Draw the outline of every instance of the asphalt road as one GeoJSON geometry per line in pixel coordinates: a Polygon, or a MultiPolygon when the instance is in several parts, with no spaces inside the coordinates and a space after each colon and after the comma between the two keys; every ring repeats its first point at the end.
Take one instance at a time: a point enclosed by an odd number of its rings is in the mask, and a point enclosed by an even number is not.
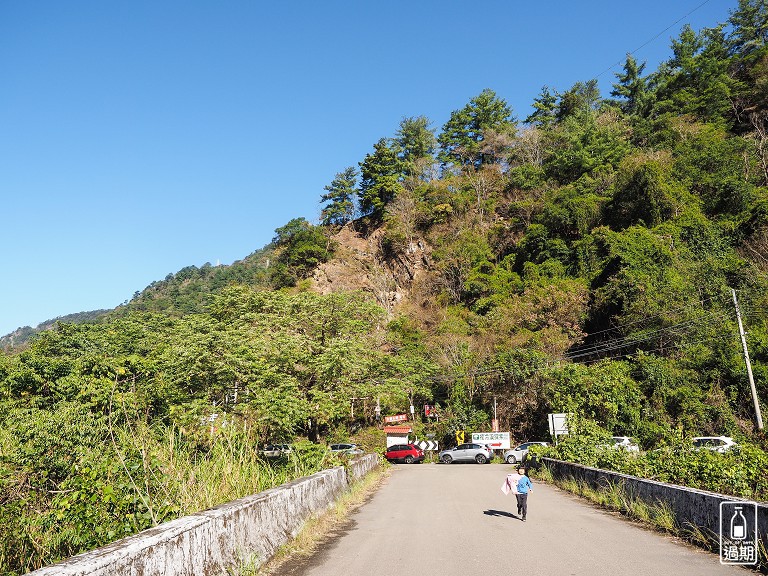
{"type": "Polygon", "coordinates": [[[346,526],[329,540],[308,560],[287,565],[277,573],[281,576],[364,576],[369,575],[426,576],[489,576],[504,574],[567,576],[571,575],[700,576],[719,574],[750,574],[742,568],[720,565],[717,555],[705,552],[596,508],[576,497],[553,487],[534,482],[534,491],[529,497],[529,511],[526,523],[515,517],[516,507],[514,495],[504,496],[499,487],[512,466],[464,464],[423,464],[419,465],[399,465],[372,498],[352,515],[346,526]]]}

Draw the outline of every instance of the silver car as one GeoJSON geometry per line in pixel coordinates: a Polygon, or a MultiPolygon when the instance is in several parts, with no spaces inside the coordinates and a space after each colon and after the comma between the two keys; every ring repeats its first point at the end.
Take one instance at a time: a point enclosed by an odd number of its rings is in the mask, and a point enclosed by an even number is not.
{"type": "Polygon", "coordinates": [[[353,455],[359,455],[365,453],[358,445],[351,443],[340,443],[338,444],[331,444],[329,448],[331,452],[338,454],[353,455]]]}
{"type": "Polygon", "coordinates": [[[503,460],[509,464],[514,464],[522,462],[527,454],[531,446],[539,445],[542,446],[548,446],[547,442],[534,441],[521,444],[515,448],[507,450],[503,453],[503,460]]]}
{"type": "Polygon", "coordinates": [[[292,451],[290,444],[267,444],[261,451],[262,456],[269,458],[276,458],[289,455],[292,451]]]}
{"type": "Polygon", "coordinates": [[[453,448],[444,450],[439,453],[439,459],[442,463],[449,464],[453,462],[475,462],[479,464],[489,463],[492,457],[491,450],[485,445],[470,443],[465,443],[453,448]]]}

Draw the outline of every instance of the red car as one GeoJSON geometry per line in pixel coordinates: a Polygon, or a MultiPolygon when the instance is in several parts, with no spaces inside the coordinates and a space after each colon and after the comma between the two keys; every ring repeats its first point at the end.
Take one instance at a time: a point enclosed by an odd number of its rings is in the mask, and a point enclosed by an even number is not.
{"type": "Polygon", "coordinates": [[[409,464],[423,461],[425,452],[413,444],[401,444],[391,446],[385,451],[384,455],[387,460],[391,462],[403,462],[409,464]]]}

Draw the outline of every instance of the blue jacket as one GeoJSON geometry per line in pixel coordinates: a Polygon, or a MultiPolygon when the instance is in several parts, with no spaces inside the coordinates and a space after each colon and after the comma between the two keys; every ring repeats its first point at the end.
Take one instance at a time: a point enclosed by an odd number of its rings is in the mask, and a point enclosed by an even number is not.
{"type": "Polygon", "coordinates": [[[518,480],[517,487],[517,492],[521,494],[527,494],[532,488],[532,484],[530,480],[527,476],[523,476],[518,480]]]}

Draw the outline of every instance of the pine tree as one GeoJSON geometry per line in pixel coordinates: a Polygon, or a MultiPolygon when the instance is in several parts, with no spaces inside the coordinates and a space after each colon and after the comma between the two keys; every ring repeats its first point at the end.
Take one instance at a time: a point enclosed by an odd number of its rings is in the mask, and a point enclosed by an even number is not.
{"type": "Polygon", "coordinates": [[[729,39],[729,47],[732,53],[744,58],[758,52],[762,52],[768,42],[768,2],[764,0],[739,0],[739,7],[732,12],[729,21],[733,29],[729,39]]]}
{"type": "Polygon", "coordinates": [[[424,116],[404,118],[401,122],[394,139],[399,149],[399,158],[406,163],[411,164],[420,159],[433,156],[437,143],[433,130],[429,128],[430,120],[424,116]]]}
{"type": "Polygon", "coordinates": [[[387,139],[382,138],[374,146],[374,152],[365,156],[364,162],[359,163],[361,170],[361,181],[358,195],[361,211],[378,219],[382,217],[387,204],[393,201],[402,188],[401,182],[404,170],[404,163],[398,156],[396,149],[388,143],[387,139]]]}
{"type": "Polygon", "coordinates": [[[556,115],[557,119],[561,121],[570,116],[575,116],[581,113],[594,110],[597,106],[600,100],[600,94],[596,78],[585,82],[578,82],[574,84],[572,88],[561,95],[557,108],[556,115]]]}
{"type": "Polygon", "coordinates": [[[330,203],[321,210],[321,223],[324,225],[335,225],[342,226],[353,219],[355,211],[354,197],[357,192],[356,187],[357,172],[355,168],[349,167],[342,172],[337,173],[330,185],[323,187],[328,192],[321,197],[321,203],[330,203]]]}
{"type": "Polygon", "coordinates": [[[542,88],[540,95],[535,99],[533,104],[534,112],[523,121],[527,124],[531,124],[540,127],[546,128],[556,121],[556,117],[555,113],[557,106],[557,95],[551,92],[549,87],[545,85],[542,88]]]}
{"type": "Polygon", "coordinates": [[[645,63],[639,64],[631,54],[627,54],[623,73],[616,73],[618,83],[613,84],[613,89],[610,95],[626,99],[621,104],[621,109],[628,115],[642,114],[645,110],[648,95],[647,90],[647,80],[641,76],[645,68],[645,63]]]}
{"type": "Polygon", "coordinates": [[[481,153],[481,146],[485,133],[492,130],[498,133],[506,133],[513,132],[515,120],[511,109],[505,100],[498,98],[494,91],[485,88],[478,96],[471,99],[465,107],[452,113],[438,138],[441,148],[440,159],[445,164],[473,164],[477,167],[492,160],[481,153]]]}

